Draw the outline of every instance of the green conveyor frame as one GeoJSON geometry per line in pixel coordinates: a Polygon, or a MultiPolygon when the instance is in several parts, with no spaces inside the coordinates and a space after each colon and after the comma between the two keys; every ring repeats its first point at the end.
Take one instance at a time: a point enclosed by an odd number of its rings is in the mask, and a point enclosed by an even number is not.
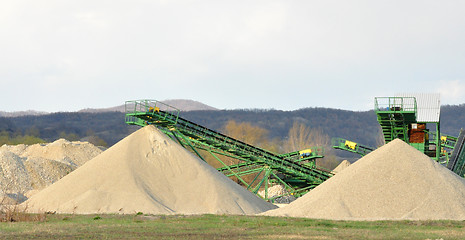
{"type": "Polygon", "coordinates": [[[267,197],[268,183],[273,182],[284,185],[289,193],[298,197],[320,184],[332,176],[331,171],[315,166],[314,161],[318,158],[322,158],[325,150],[320,147],[309,148],[304,151],[298,151],[285,154],[277,154],[261,148],[253,146],[210,129],[180,117],[178,109],[155,100],[137,100],[125,102],[125,120],[127,124],[140,126],[153,125],[186,148],[191,150],[204,160],[200,150],[208,152],[224,166],[217,169],[227,176],[234,176],[247,188],[255,193],[264,188],[266,200],[272,201],[275,200],[267,197]],[[228,165],[218,157],[220,155],[240,160],[238,164],[228,165]],[[241,176],[255,174],[254,182],[246,182],[241,176]]]}

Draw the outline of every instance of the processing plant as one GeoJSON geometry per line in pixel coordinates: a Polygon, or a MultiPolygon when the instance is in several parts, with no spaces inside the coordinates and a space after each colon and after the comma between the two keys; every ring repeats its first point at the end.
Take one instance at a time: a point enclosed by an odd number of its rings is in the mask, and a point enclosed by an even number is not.
{"type": "MultiPolygon", "coordinates": [[[[440,129],[440,98],[439,94],[430,94],[421,93],[417,94],[399,94],[394,97],[375,97],[374,110],[381,128],[382,134],[386,144],[397,138],[402,140],[426,155],[442,164],[463,178],[465,174],[465,158],[464,143],[465,131],[461,130],[457,137],[441,134],[440,129]]],[[[332,140],[333,148],[354,152],[363,156],[371,152],[374,148],[358,144],[348,140],[340,138],[336,138],[332,140]]]]}
{"type": "MultiPolygon", "coordinates": [[[[314,147],[284,154],[279,154],[251,145],[190,121],[179,116],[180,111],[176,108],[155,100],[137,100],[125,102],[125,120],[127,124],[140,126],[153,125],[184,147],[190,150],[205,162],[206,154],[222,165],[217,170],[234,179],[253,193],[258,194],[259,190],[264,189],[264,199],[271,202],[278,198],[288,195],[301,196],[331,177],[333,173],[316,165],[316,159],[324,157],[324,147],[314,147]],[[268,190],[271,184],[280,184],[286,189],[286,193],[276,196],[268,196],[268,190]],[[235,161],[224,161],[225,157],[235,161]]],[[[461,131],[458,137],[441,134],[440,129],[440,103],[439,94],[401,94],[394,97],[376,97],[374,110],[386,144],[397,138],[402,140],[431,158],[439,162],[460,176],[464,177],[465,171],[465,156],[464,145],[465,131],[461,131]]],[[[334,148],[349,151],[363,156],[376,149],[341,138],[333,138],[332,143],[334,148]]]]}

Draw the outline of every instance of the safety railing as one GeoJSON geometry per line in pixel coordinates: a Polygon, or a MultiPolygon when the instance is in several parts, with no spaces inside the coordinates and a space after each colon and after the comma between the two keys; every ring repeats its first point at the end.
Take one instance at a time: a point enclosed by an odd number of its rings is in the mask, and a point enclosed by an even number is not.
{"type": "Polygon", "coordinates": [[[417,112],[417,103],[415,98],[413,97],[376,97],[375,100],[375,111],[397,112],[417,112]]]}
{"type": "Polygon", "coordinates": [[[133,122],[137,123],[138,117],[135,115],[142,113],[153,113],[157,112],[158,113],[162,112],[162,114],[158,114],[156,115],[164,117],[160,120],[169,120],[176,124],[179,117],[180,110],[174,107],[159,101],[153,100],[133,100],[131,101],[126,101],[125,106],[126,122],[133,122]]]}

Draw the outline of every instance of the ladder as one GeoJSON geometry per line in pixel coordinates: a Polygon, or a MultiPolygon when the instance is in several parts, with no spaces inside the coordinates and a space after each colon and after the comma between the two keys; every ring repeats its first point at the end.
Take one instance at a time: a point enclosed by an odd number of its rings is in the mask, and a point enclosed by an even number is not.
{"type": "Polygon", "coordinates": [[[385,97],[379,98],[378,96],[375,100],[375,111],[377,115],[377,119],[382,129],[382,132],[386,143],[398,138],[408,143],[409,142],[408,135],[409,124],[416,122],[417,109],[416,104],[416,99],[412,97],[385,97]]]}

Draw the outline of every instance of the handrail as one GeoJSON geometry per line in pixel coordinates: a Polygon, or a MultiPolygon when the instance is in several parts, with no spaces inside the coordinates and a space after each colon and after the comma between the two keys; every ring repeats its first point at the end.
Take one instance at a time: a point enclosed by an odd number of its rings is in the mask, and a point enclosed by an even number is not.
{"type": "Polygon", "coordinates": [[[417,112],[417,102],[415,97],[375,97],[375,111],[392,111],[396,112],[400,111],[407,112],[417,112]]]}

